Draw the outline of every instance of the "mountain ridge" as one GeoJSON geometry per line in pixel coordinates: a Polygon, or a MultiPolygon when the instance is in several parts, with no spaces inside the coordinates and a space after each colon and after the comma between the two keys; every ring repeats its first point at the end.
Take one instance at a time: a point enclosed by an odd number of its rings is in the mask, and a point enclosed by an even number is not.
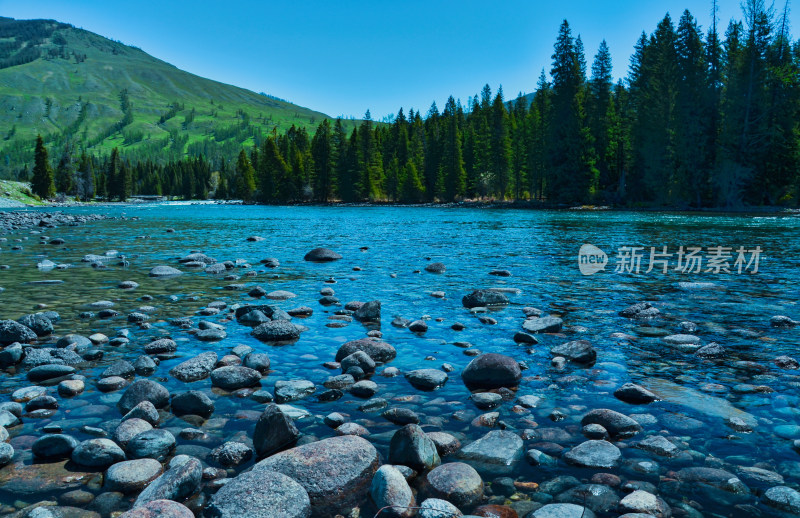
{"type": "Polygon", "coordinates": [[[53,20],[17,20],[0,16],[0,175],[9,176],[32,161],[33,141],[39,133],[56,154],[68,147],[72,152],[84,150],[93,154],[106,154],[117,146],[123,155],[138,159],[170,160],[202,153],[211,158],[233,158],[244,145],[256,143],[271,131],[284,131],[292,126],[311,128],[329,116],[276,98],[186,72],[135,47],[53,20]]]}

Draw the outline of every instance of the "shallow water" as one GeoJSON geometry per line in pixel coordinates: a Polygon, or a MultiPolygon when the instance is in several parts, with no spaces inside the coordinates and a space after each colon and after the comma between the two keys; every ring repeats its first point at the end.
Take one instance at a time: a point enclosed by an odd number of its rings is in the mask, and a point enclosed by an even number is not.
{"type": "MultiPolygon", "coordinates": [[[[542,396],[541,406],[527,414],[514,414],[511,402],[499,407],[500,419],[511,430],[544,429],[546,436],[570,435],[553,441],[570,448],[583,441],[579,420],[591,408],[611,408],[627,414],[646,413],[655,417],[634,440],[665,430],[694,452],[694,464],[673,461],[623,446],[623,466],[612,471],[626,480],[650,480],[670,504],[685,499],[698,502],[704,516],[745,516],[758,506],[758,492],[771,485],[749,484],[753,494],[736,497],[701,491],[689,495],[673,488],[671,471],[687,466],[769,467],[782,475],[789,486],[800,484],[800,461],[790,439],[799,439],[798,371],[781,370],[771,362],[778,355],[798,356],[798,330],[770,328],[769,317],[783,314],[800,320],[797,304],[800,257],[800,219],[794,216],[416,208],[264,207],[175,204],[64,209],[139,218],[134,221],[106,220],[83,226],[19,231],[0,244],[0,263],[11,267],[0,271],[0,319],[16,319],[43,304],[61,314],[55,334],[130,331],[130,346],[104,348],[104,360],[79,372],[89,377],[86,393],[73,399],[60,399],[60,409],[48,419],[27,419],[11,432],[19,462],[30,463],[30,436],[40,436],[42,426],[55,421],[80,440],[88,438],[79,427],[121,417],[114,405],[123,391],[101,394],[90,381],[115,359],[135,359],[151,336],[169,335],[179,343],[178,357],[163,361],[153,376],[173,392],[190,388],[211,391],[209,379],[185,385],[166,374],[171,367],[201,351],[214,350],[221,356],[240,343],[270,354],[273,371],[261,383],[270,392],[276,380],[309,379],[318,385],[337,372],[323,368],[343,342],[364,337],[368,328],[354,321],[341,328],[328,327],[340,306],[321,307],[319,289],[332,286],[340,302],[381,300],[383,338],[399,351],[391,365],[403,371],[450,364],[456,368],[445,387],[433,392],[416,391],[403,377],[374,377],[380,388],[378,396],[421,413],[426,431],[444,430],[468,443],[489,431],[469,424],[481,412],[471,404],[459,374],[472,358],[453,342],[468,342],[481,351],[507,354],[528,364],[518,393],[542,396]],[[297,293],[297,298],[273,303],[284,309],[305,305],[314,308],[313,316],[298,321],[309,328],[294,345],[264,345],[249,335],[250,328],[214,316],[207,319],[226,324],[227,339],[207,344],[166,322],[171,318],[191,315],[215,299],[231,304],[253,301],[246,293],[255,286],[297,293]],[[676,252],[680,246],[725,246],[763,249],[757,274],[614,273],[616,251],[623,246],[645,246],[644,271],[651,246],[676,252]],[[702,360],[667,343],[639,326],[655,326],[676,334],[681,321],[693,321],[703,344],[718,342],[729,351],[721,360],[702,360]],[[509,306],[489,314],[498,324],[486,325],[461,305],[461,297],[478,288],[517,288],[509,306]],[[563,318],[565,327],[561,335],[539,335],[539,346],[516,345],[511,337],[521,329],[526,305],[563,318]],[[589,369],[570,364],[561,372],[551,367],[549,347],[577,338],[590,340],[598,350],[597,364],[589,369]],[[233,271],[242,277],[236,282],[179,266],[176,259],[196,250],[222,261],[241,259],[252,266],[233,271]],[[629,380],[657,390],[664,400],[640,407],[614,399],[613,390],[629,380]],[[583,243],[594,244],[610,255],[607,270],[585,277],[578,270],[578,250],[583,243]],[[661,310],[662,317],[645,324],[618,316],[619,310],[646,299],[661,310]],[[88,303],[111,299],[120,316],[107,320],[77,318],[88,303]],[[100,254],[116,249],[130,264],[96,269],[80,261],[85,254],[100,254]],[[304,262],[303,254],[319,245],[337,250],[344,259],[326,265],[304,262]],[[723,423],[727,415],[752,414],[759,424],[753,433],[737,433],[723,423]],[[430,315],[424,336],[388,324],[395,315],[413,320],[430,315]],[[146,331],[126,322],[126,314],[148,304],[156,307],[146,331]],[[146,273],[158,263],[177,266],[186,273],[173,279],[151,279],[146,273]],[[672,414],[683,414],[704,423],[699,431],[670,428],[672,414]],[[44,258],[73,265],[67,270],[38,271],[35,264],[44,258]],[[759,362],[767,371],[755,374],[734,363],[739,360],[759,362]],[[430,261],[442,261],[448,268],[442,275],[423,271],[430,261]],[[268,256],[278,258],[281,267],[267,270],[257,263],[268,256]],[[646,459],[658,463],[653,473],[643,473],[637,462],[646,459]],[[40,244],[40,235],[66,240],[61,246],[40,244]],[[116,288],[125,279],[141,284],[135,291],[116,288]],[[682,289],[678,282],[702,282],[714,285],[682,289]],[[556,407],[567,417],[555,423],[548,417],[556,407]],[[222,289],[234,282],[248,285],[241,292],[222,289]],[[488,275],[493,269],[508,269],[511,277],[488,275]],[[467,410],[467,420],[452,418],[456,410],[467,410]],[[449,327],[458,320],[467,326],[459,333],[449,327]],[[31,284],[41,280],[63,280],[63,284],[31,284]],[[770,387],[767,394],[742,384],[770,387]],[[445,291],[444,300],[430,296],[433,291],[445,291]],[[258,242],[245,241],[252,234],[266,238],[258,242]],[[612,333],[627,333],[631,338],[612,338],[612,333]]],[[[323,403],[312,396],[292,404],[313,414],[297,422],[301,432],[322,438],[336,434],[317,419],[332,411],[345,413],[372,432],[371,440],[386,459],[393,425],[376,414],[365,414],[356,409],[364,401],[347,393],[339,402],[323,403]]],[[[216,412],[203,426],[215,438],[206,448],[251,432],[262,404],[214,391],[216,412]]],[[[560,461],[554,468],[531,467],[523,461],[509,475],[519,480],[542,483],[562,474],[587,479],[600,470],[573,468],[560,461]]],[[[0,380],[0,391],[7,392],[30,383],[12,368],[0,380]]],[[[36,502],[42,497],[0,494],[1,503],[36,502]]],[[[173,416],[160,425],[176,433],[189,424],[173,416]]],[[[178,439],[179,450],[197,452],[197,446],[178,439]]]]}

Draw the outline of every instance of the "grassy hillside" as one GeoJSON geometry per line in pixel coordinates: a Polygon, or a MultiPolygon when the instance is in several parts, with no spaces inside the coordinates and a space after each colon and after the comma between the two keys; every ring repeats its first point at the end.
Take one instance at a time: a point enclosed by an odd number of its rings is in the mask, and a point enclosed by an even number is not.
{"type": "Polygon", "coordinates": [[[7,208],[21,207],[28,205],[43,205],[42,201],[32,195],[31,191],[31,187],[29,183],[5,180],[0,180],[0,210],[7,208]]]}
{"type": "Polygon", "coordinates": [[[85,150],[95,154],[106,154],[115,146],[120,148],[124,156],[137,159],[167,160],[201,152],[209,156],[235,156],[242,144],[251,144],[277,127],[280,132],[293,125],[314,127],[327,115],[251,91],[196,76],[155,58],[138,49],[68,25],[49,20],[16,20],[0,17],[0,175],[8,177],[32,160],[33,143],[37,134],[42,134],[51,150],[54,162],[67,144],[75,151],[85,150]]]}

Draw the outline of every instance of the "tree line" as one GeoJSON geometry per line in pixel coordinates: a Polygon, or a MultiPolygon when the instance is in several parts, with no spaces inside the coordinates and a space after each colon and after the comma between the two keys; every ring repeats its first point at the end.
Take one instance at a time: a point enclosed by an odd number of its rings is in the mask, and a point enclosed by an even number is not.
{"type": "Polygon", "coordinates": [[[449,202],[467,199],[536,200],[553,204],[611,204],[635,206],[730,207],[745,205],[798,205],[800,177],[800,42],[792,42],[787,21],[788,4],[778,13],[760,0],[745,0],[742,21],[731,21],[721,37],[715,21],[705,34],[688,10],[676,22],[667,14],[649,35],[643,32],[634,49],[626,79],[614,83],[610,51],[604,40],[588,68],[581,37],[574,36],[567,20],[561,24],[554,47],[549,78],[543,69],[534,93],[507,102],[501,88],[494,94],[488,85],[464,105],[450,96],[441,112],[435,102],[427,112],[401,110],[390,124],[374,122],[368,111],[359,125],[348,133],[340,120],[323,120],[312,134],[302,126],[265,136],[253,147],[240,150],[237,157],[207,159],[200,148],[196,156],[166,163],[150,161],[128,162],[115,149],[109,157],[63,157],[53,176],[58,192],[98,194],[122,200],[133,193],[173,195],[191,199],[210,197],[270,203],[344,201],[449,202]]]}

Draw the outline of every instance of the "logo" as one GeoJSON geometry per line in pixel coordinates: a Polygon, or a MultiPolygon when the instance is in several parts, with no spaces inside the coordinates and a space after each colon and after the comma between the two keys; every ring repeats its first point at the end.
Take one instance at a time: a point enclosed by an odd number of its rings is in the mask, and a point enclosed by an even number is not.
{"type": "Polygon", "coordinates": [[[579,250],[578,261],[580,272],[584,275],[592,275],[604,269],[608,262],[608,256],[604,251],[593,245],[589,244],[583,244],[579,250]]]}

